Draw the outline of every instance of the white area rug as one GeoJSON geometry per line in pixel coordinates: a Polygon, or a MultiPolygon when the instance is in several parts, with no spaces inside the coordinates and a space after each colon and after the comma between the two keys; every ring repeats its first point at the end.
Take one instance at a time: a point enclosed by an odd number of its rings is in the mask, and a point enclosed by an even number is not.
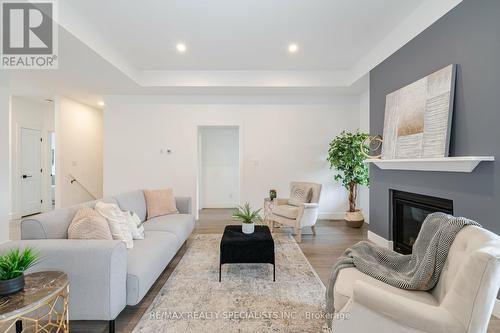
{"type": "Polygon", "coordinates": [[[197,236],[160,292],[135,328],[133,332],[204,332],[208,333],[221,332],[322,332],[324,328],[323,314],[325,295],[325,287],[292,237],[288,235],[274,234],[276,257],[276,282],[272,282],[272,264],[227,264],[222,266],[222,282],[218,283],[219,251],[221,235],[210,235],[197,236]]]}

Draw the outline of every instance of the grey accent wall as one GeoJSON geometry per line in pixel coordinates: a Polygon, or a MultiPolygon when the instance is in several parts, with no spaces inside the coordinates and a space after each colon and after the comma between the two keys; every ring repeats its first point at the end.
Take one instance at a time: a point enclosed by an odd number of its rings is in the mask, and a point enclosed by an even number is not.
{"type": "Polygon", "coordinates": [[[500,0],[464,0],[461,4],[447,14],[370,72],[370,131],[371,135],[382,134],[385,108],[385,98],[387,94],[419,79],[451,63],[458,64],[454,112],[451,136],[450,156],[483,155],[494,155],[497,162],[482,162],[473,173],[423,172],[411,171],[383,171],[371,165],[370,214],[370,230],[387,239],[392,239],[390,220],[389,189],[395,189],[453,199],[455,214],[473,219],[494,232],[500,235],[500,0]]]}

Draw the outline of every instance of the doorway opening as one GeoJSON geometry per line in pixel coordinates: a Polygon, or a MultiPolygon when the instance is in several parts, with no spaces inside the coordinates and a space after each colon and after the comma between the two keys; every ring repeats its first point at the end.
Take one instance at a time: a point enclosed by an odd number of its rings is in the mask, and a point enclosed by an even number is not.
{"type": "Polygon", "coordinates": [[[198,132],[198,209],[217,208],[234,208],[239,204],[240,198],[240,133],[239,126],[200,126],[198,132]]]}
{"type": "Polygon", "coordinates": [[[41,155],[42,141],[41,131],[39,130],[27,128],[21,128],[20,135],[20,140],[21,162],[20,168],[21,174],[21,215],[26,216],[36,214],[42,212],[42,174],[43,172],[41,155]]]}
{"type": "Polygon", "coordinates": [[[54,209],[53,195],[55,184],[55,110],[52,100],[40,101],[38,97],[13,95],[11,99],[10,122],[10,141],[11,193],[10,220],[17,221],[24,217],[54,209]]]}

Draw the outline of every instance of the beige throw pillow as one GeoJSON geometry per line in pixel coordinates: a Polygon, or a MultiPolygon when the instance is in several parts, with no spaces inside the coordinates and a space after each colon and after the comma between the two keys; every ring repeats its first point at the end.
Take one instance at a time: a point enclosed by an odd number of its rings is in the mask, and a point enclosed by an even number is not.
{"type": "Polygon", "coordinates": [[[100,202],[96,202],[95,210],[107,220],[112,236],[114,240],[120,240],[124,241],[128,249],[133,248],[133,238],[128,225],[127,219],[125,214],[116,204],[100,202]]]}
{"type": "Polygon", "coordinates": [[[159,216],[178,213],[176,206],[174,194],[172,189],[161,189],[157,190],[144,190],[145,200],[146,198],[147,214],[147,219],[150,219],[159,216]]]}
{"type": "Polygon", "coordinates": [[[299,185],[296,185],[292,186],[291,192],[289,200],[289,205],[298,206],[299,206],[304,203],[309,203],[311,199],[312,195],[312,189],[309,187],[299,185]]]}
{"type": "Polygon", "coordinates": [[[89,207],[83,207],[78,210],[68,228],[68,239],[96,239],[111,240],[113,239],[106,219],[93,209],[89,207]]]}

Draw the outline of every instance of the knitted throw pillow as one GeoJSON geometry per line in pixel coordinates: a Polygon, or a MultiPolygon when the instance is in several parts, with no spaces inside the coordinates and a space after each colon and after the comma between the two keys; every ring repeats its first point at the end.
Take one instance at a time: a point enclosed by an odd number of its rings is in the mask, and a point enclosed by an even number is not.
{"type": "Polygon", "coordinates": [[[93,209],[85,206],[78,210],[68,228],[68,239],[96,239],[111,240],[113,239],[106,219],[93,209]]]}
{"type": "Polygon", "coordinates": [[[311,199],[312,195],[312,189],[309,187],[302,186],[298,185],[294,185],[291,190],[289,201],[289,205],[298,206],[299,206],[304,203],[309,203],[311,199]]]}

